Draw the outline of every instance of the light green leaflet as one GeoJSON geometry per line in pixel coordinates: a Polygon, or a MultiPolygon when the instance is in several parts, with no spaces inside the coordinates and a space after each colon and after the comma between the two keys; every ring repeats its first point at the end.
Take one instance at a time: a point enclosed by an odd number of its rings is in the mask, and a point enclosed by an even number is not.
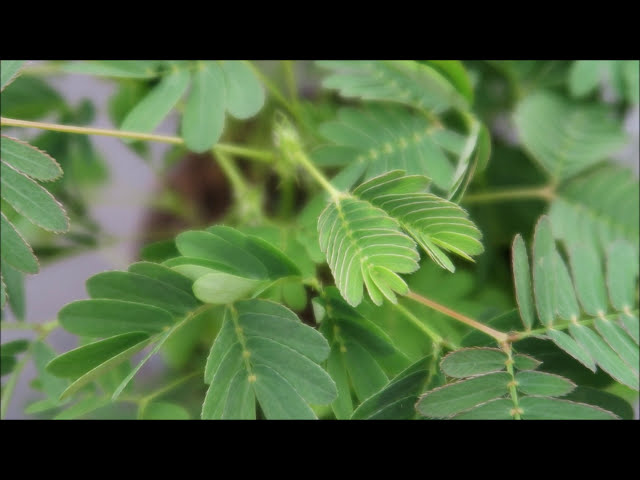
{"type": "Polygon", "coordinates": [[[332,60],[333,61],[317,61],[319,66],[332,70],[332,74],[323,80],[323,88],[338,89],[343,97],[356,97],[367,100],[391,101],[435,112],[440,112],[452,107],[463,110],[468,107],[467,101],[446,78],[435,69],[430,66],[413,61],[374,61],[370,60],[360,61],[354,61],[332,60]]]}
{"type": "Polygon", "coordinates": [[[36,180],[40,180],[47,181],[54,180],[62,175],[62,170],[55,160],[44,152],[32,146],[25,142],[3,135],[2,134],[0,142],[0,157],[7,163],[12,166],[17,170],[36,180]]]}
{"type": "Polygon", "coordinates": [[[225,74],[227,98],[227,108],[230,114],[239,119],[246,119],[251,117],[257,113],[263,107],[265,100],[265,93],[258,79],[247,63],[243,61],[222,61],[222,68],[225,74]]]}
{"type": "Polygon", "coordinates": [[[208,62],[199,62],[193,75],[193,80],[190,94],[186,105],[182,122],[182,135],[188,148],[197,152],[203,152],[212,147],[221,136],[224,124],[226,103],[225,78],[223,70],[217,62],[206,61],[208,62]]]}
{"type": "Polygon", "coordinates": [[[17,231],[13,225],[8,221],[4,214],[0,212],[0,254],[3,261],[20,271],[27,273],[37,273],[39,270],[39,264],[31,248],[17,231]]]}
{"type": "Polygon", "coordinates": [[[332,402],[337,396],[335,383],[317,363],[326,359],[329,353],[329,344],[319,332],[301,323],[294,313],[282,306],[268,301],[255,299],[238,302],[228,307],[223,325],[211,349],[205,371],[205,382],[210,384],[202,409],[202,419],[255,419],[256,400],[268,419],[284,419],[288,418],[309,419],[317,418],[308,404],[324,405],[332,402]]]}
{"type": "Polygon", "coordinates": [[[472,408],[478,405],[500,397],[507,393],[507,385],[511,378],[507,372],[496,372],[475,377],[446,385],[428,392],[420,398],[416,405],[418,412],[425,416],[436,418],[444,418],[452,416],[458,413],[472,408]]]}
{"type": "Polygon", "coordinates": [[[10,166],[3,159],[0,163],[1,191],[2,198],[12,206],[22,215],[41,228],[55,232],[63,232],[69,229],[69,221],[63,208],[48,191],[10,166]]]}
{"type": "Polygon", "coordinates": [[[354,195],[380,208],[399,221],[403,229],[407,231],[434,261],[438,265],[450,271],[456,270],[444,251],[450,252],[472,261],[471,256],[480,254],[484,250],[481,241],[481,233],[469,218],[466,211],[454,203],[423,191],[430,180],[426,177],[418,175],[405,176],[403,171],[392,171],[365,182],[354,190],[354,195]]]}
{"type": "Polygon", "coordinates": [[[154,61],[124,60],[97,60],[93,61],[74,62],[67,64],[62,68],[68,72],[106,77],[121,78],[144,79],[154,78],[158,76],[157,68],[160,62],[154,61]]]}
{"type": "Polygon", "coordinates": [[[378,420],[387,419],[413,419],[416,415],[415,407],[416,401],[423,388],[430,377],[430,366],[433,359],[429,356],[419,360],[400,373],[389,383],[378,392],[366,399],[353,413],[350,419],[374,419],[378,420]]]}
{"type": "Polygon", "coordinates": [[[25,319],[25,309],[24,276],[20,271],[16,270],[8,264],[6,263],[4,259],[0,258],[0,269],[1,273],[0,278],[0,282],[6,291],[5,293],[9,304],[15,316],[22,321],[25,319]]]}
{"type": "Polygon", "coordinates": [[[512,247],[512,264],[516,297],[521,317],[524,325],[527,330],[531,329],[535,320],[534,306],[531,287],[531,277],[528,258],[526,248],[524,241],[520,235],[516,235],[512,247]]]}
{"type": "Polygon", "coordinates": [[[351,163],[360,163],[366,166],[365,178],[368,179],[396,169],[404,170],[409,174],[421,174],[429,176],[439,188],[445,191],[451,187],[454,174],[453,160],[461,154],[465,144],[465,136],[454,131],[444,129],[440,123],[435,123],[424,116],[416,113],[411,113],[401,108],[370,106],[366,109],[344,108],[339,111],[337,120],[320,125],[319,132],[336,146],[324,147],[328,152],[319,151],[315,154],[323,156],[339,148],[340,153],[349,157],[351,163]]]}
{"type": "Polygon", "coordinates": [[[18,72],[25,62],[26,61],[20,60],[4,60],[0,62],[0,91],[3,91],[10,82],[17,76],[18,72]]]}
{"type": "Polygon", "coordinates": [[[560,97],[548,92],[536,92],[527,97],[517,106],[515,114],[515,123],[524,146],[532,155],[549,173],[554,179],[568,179],[621,149],[626,144],[626,137],[620,126],[609,114],[608,110],[601,106],[585,106],[570,103],[560,97]]]}
{"type": "Polygon", "coordinates": [[[571,94],[579,98],[589,94],[598,87],[608,84],[615,90],[618,98],[625,99],[632,103],[638,103],[640,86],[639,74],[640,66],[638,60],[580,60],[574,62],[571,68],[569,78],[569,85],[571,94]]]}
{"type": "Polygon", "coordinates": [[[150,337],[145,333],[137,332],[118,335],[83,346],[62,354],[51,361],[47,366],[47,371],[56,376],[70,379],[74,382],[62,393],[60,399],[64,399],[76,392],[85,385],[131,357],[145,347],[149,343],[150,337]]]}
{"type": "Polygon", "coordinates": [[[548,396],[563,396],[571,392],[576,386],[573,382],[557,375],[541,372],[525,371],[517,373],[515,377],[518,390],[527,395],[548,396]]]}
{"type": "Polygon", "coordinates": [[[505,370],[507,357],[504,352],[498,349],[488,348],[471,348],[467,349],[461,349],[448,354],[442,361],[440,366],[443,372],[450,377],[463,378],[498,371],[505,370]]]}
{"type": "Polygon", "coordinates": [[[186,90],[189,82],[190,75],[186,70],[177,68],[174,71],[163,77],[159,83],[146,95],[144,99],[131,110],[121,125],[121,130],[146,133],[154,130],[168,114],[180,99],[186,90]]]}
{"type": "Polygon", "coordinates": [[[570,274],[563,258],[555,248],[554,233],[547,217],[542,217],[536,228],[534,246],[534,298],[540,320],[548,329],[544,334],[560,348],[594,372],[597,365],[619,382],[637,390],[639,385],[637,364],[639,359],[636,335],[634,339],[634,320],[638,307],[635,293],[637,286],[637,252],[632,245],[622,240],[618,240],[607,247],[606,269],[604,268],[601,248],[586,235],[579,241],[566,241],[565,245],[571,265],[570,274]],[[541,280],[536,280],[537,273],[541,280]]]}
{"type": "Polygon", "coordinates": [[[384,359],[394,355],[401,358],[405,366],[408,361],[399,353],[386,333],[359,313],[345,302],[336,288],[327,287],[322,297],[315,300],[325,313],[321,320],[320,332],[329,340],[331,351],[327,365],[327,370],[336,383],[338,390],[338,397],[331,405],[337,419],[345,419],[350,417],[354,408],[351,398],[352,387],[358,401],[361,402],[380,390],[389,382],[384,367],[384,359]]]}

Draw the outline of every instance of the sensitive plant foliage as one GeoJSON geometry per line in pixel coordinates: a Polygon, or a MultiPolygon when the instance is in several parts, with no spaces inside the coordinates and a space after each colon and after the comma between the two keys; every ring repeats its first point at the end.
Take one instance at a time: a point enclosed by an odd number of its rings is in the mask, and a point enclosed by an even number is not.
{"type": "Polygon", "coordinates": [[[1,299],[21,324],[39,335],[2,343],[2,417],[6,415],[16,381],[27,361],[33,361],[37,374],[31,385],[41,396],[23,408],[25,415],[59,419],[127,417],[125,406],[133,404],[138,419],[630,419],[639,388],[638,305],[638,179],[610,159],[629,143],[620,114],[637,103],[637,61],[584,62],[330,61],[303,64],[314,92],[304,100],[296,82],[299,63],[283,61],[278,69],[250,61],[109,61],[51,62],[47,68],[110,79],[117,87],[108,112],[124,142],[145,157],[149,140],[175,144],[166,159],[165,173],[191,151],[202,154],[219,169],[232,193],[232,206],[215,223],[198,221],[186,199],[162,190],[160,203],[185,225],[141,247],[139,259],[125,269],[96,273],[85,282],[88,297],[64,305],[53,322],[28,324],[22,276],[39,272],[38,256],[51,261],[87,247],[87,238],[101,238],[78,187],[106,180],[103,165],[85,135],[103,132],[82,127],[94,118],[90,102],[72,108],[24,61],[2,61],[2,126],[1,299]],[[509,117],[518,138],[516,148],[532,174],[529,183],[501,157],[504,142],[493,124],[496,112],[509,117]],[[154,391],[140,386],[151,357],[162,357],[169,366],[154,391]],[[78,347],[59,354],[46,337],[58,327],[78,337],[78,347]],[[155,131],[174,109],[182,116],[177,137],[155,131]],[[492,106],[485,100],[501,81],[514,97],[492,106]],[[24,126],[50,130],[28,142],[7,128],[24,126]],[[518,219],[498,208],[522,202],[535,213],[518,219]],[[58,246],[39,229],[65,235],[71,244],[58,246]],[[602,101],[597,88],[614,88],[615,99],[602,101]],[[522,230],[515,237],[503,235],[515,220],[522,230]],[[48,114],[67,126],[40,122],[48,114]],[[47,182],[64,207],[39,182],[47,182]]]}

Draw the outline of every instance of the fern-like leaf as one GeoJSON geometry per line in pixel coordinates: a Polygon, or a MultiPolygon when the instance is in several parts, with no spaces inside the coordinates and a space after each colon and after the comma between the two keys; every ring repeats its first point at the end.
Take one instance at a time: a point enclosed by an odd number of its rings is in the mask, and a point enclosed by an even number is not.
{"type": "MultiPolygon", "coordinates": [[[[538,318],[546,330],[545,336],[570,355],[595,372],[596,364],[618,381],[636,390],[639,386],[638,364],[639,360],[637,331],[638,327],[637,279],[638,275],[636,247],[622,240],[612,243],[606,251],[607,257],[604,269],[601,249],[584,237],[580,243],[566,242],[570,269],[556,248],[549,217],[542,217],[536,228],[532,260],[533,296],[524,278],[528,273],[526,268],[516,267],[513,272],[518,286],[516,292],[521,313],[527,329],[531,328],[530,316],[532,298],[535,303],[538,318]]],[[[528,260],[525,249],[514,247],[514,266],[527,264],[528,260]]],[[[520,242],[517,237],[514,246],[520,242]]]]}
{"type": "Polygon", "coordinates": [[[452,107],[465,110],[468,106],[466,99],[452,86],[450,82],[435,69],[428,65],[412,61],[320,61],[316,63],[320,66],[333,71],[323,82],[325,88],[338,89],[343,96],[360,98],[364,100],[375,100],[396,102],[436,112],[440,112],[452,107]]]}
{"type": "Polygon", "coordinates": [[[572,177],[620,150],[626,144],[626,137],[619,123],[615,121],[606,108],[601,106],[585,106],[571,103],[553,94],[546,92],[538,92],[524,99],[517,107],[515,114],[515,122],[523,145],[540,165],[555,179],[565,179],[572,177]]]}

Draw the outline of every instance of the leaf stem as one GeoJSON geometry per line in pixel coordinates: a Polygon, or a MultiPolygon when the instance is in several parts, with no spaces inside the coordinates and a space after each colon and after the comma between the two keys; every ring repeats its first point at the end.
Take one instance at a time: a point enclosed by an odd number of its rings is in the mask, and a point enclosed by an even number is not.
{"type": "Polygon", "coordinates": [[[344,195],[344,194],[335,188],[324,175],[321,171],[320,172],[303,151],[298,151],[295,155],[295,159],[299,165],[301,165],[330,195],[334,200],[338,199],[344,195]]]}
{"type": "Polygon", "coordinates": [[[555,191],[552,185],[547,185],[543,187],[527,188],[517,188],[489,191],[467,195],[462,200],[462,204],[473,204],[499,202],[504,200],[527,199],[535,199],[552,200],[555,196],[555,191]]]}
{"type": "Polygon", "coordinates": [[[507,372],[511,376],[511,380],[508,385],[510,396],[512,400],[514,407],[511,412],[511,416],[515,419],[520,421],[522,410],[519,406],[518,396],[517,389],[517,383],[515,377],[513,366],[514,362],[512,354],[512,350],[510,342],[506,342],[501,345],[503,350],[508,356],[506,363],[505,361],[507,372]]]}
{"type": "Polygon", "coordinates": [[[410,290],[407,297],[459,321],[480,331],[494,338],[497,342],[501,344],[508,341],[508,334],[498,331],[464,315],[434,301],[424,297],[410,290]]]}
{"type": "MultiPolygon", "coordinates": [[[[106,136],[112,137],[146,141],[154,141],[178,145],[183,145],[184,141],[181,137],[136,132],[99,128],[56,124],[52,123],[28,121],[10,118],[0,117],[0,126],[28,128],[36,128],[46,130],[78,134],[106,136]]],[[[255,149],[229,144],[218,143],[214,147],[214,151],[222,152],[249,158],[266,163],[270,163],[275,159],[275,155],[269,151],[255,149]]]]}

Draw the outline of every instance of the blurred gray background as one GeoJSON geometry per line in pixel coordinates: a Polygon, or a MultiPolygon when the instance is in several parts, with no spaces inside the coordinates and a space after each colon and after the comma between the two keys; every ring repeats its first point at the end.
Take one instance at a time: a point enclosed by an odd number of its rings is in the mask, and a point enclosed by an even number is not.
{"type": "MultiPolygon", "coordinates": [[[[122,239],[117,245],[63,259],[43,267],[39,274],[27,276],[25,285],[27,304],[26,321],[42,323],[53,320],[60,309],[71,301],[88,298],[84,285],[89,277],[102,271],[126,268],[136,256],[138,245],[136,238],[140,232],[142,219],[158,185],[159,180],[154,173],[154,165],[159,165],[169,146],[150,141],[150,162],[144,160],[116,138],[92,136],[91,141],[106,160],[110,180],[97,190],[90,206],[91,215],[106,233],[122,239]]],[[[90,99],[96,107],[96,117],[92,126],[104,128],[117,128],[109,119],[107,113],[107,101],[116,89],[110,81],[82,75],[56,75],[47,80],[74,107],[84,98],[90,99]]],[[[29,383],[35,376],[35,370],[31,361],[23,371],[7,413],[7,419],[28,418],[21,412],[28,402],[42,397],[29,387],[29,383]]],[[[625,126],[630,136],[629,146],[617,155],[616,160],[633,168],[637,176],[639,168],[639,113],[637,107],[627,115],[625,126]]],[[[59,353],[77,346],[75,337],[57,329],[47,340],[59,353]]],[[[173,113],[155,131],[175,136],[177,129],[177,117],[173,113]]],[[[141,375],[155,375],[163,369],[162,360],[156,355],[141,371],[141,375]]],[[[7,331],[2,333],[2,343],[21,338],[35,338],[31,333],[7,331]]],[[[6,128],[2,132],[25,139],[35,132],[6,128]]],[[[500,127],[509,130],[511,125],[505,124],[500,127]]],[[[13,321],[9,314],[7,320],[13,321]]]]}

